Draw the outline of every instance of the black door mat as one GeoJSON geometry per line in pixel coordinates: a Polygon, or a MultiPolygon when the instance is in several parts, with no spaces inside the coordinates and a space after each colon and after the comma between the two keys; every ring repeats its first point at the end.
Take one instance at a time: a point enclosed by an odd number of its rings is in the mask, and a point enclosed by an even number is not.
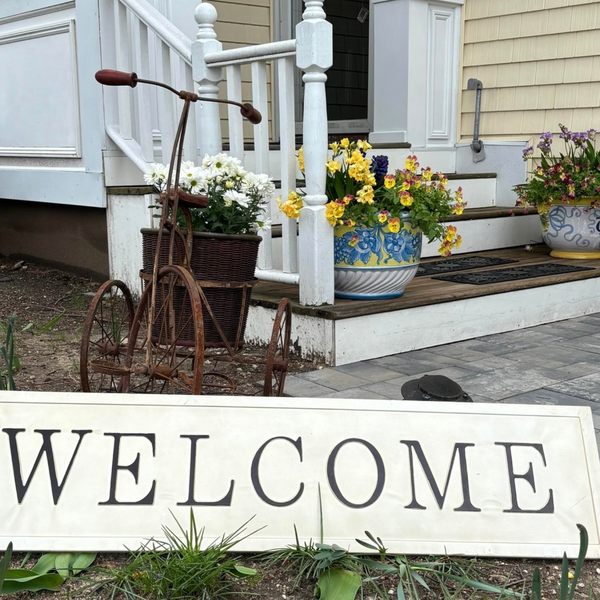
{"type": "Polygon", "coordinates": [[[499,283],[516,280],[548,276],[583,271],[596,270],[588,267],[579,267],[567,265],[550,263],[545,264],[531,265],[503,269],[499,269],[469,273],[465,273],[453,275],[435,276],[431,278],[433,279],[459,283],[477,285],[484,285],[494,283],[499,283]]]}
{"type": "Polygon", "coordinates": [[[477,256],[470,257],[461,257],[444,260],[440,260],[433,262],[423,263],[419,266],[416,277],[453,272],[514,263],[519,261],[505,259],[477,256]]]}

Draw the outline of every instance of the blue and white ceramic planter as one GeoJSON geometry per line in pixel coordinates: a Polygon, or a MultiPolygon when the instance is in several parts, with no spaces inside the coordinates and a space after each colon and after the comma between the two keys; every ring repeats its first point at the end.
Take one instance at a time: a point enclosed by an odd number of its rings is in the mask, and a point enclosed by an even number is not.
{"type": "Polygon", "coordinates": [[[373,228],[357,226],[350,227],[339,225],[335,228],[334,248],[335,264],[335,297],[350,299],[387,299],[402,296],[406,286],[416,274],[420,260],[422,240],[422,232],[413,226],[409,218],[404,218],[398,232],[390,232],[388,225],[377,225],[373,228]]]}
{"type": "Polygon", "coordinates": [[[552,250],[550,255],[554,257],[574,259],[595,259],[600,258],[600,207],[594,207],[590,205],[591,199],[584,199],[568,204],[558,203],[550,206],[547,214],[541,213],[543,228],[542,236],[544,241],[552,250]]]}

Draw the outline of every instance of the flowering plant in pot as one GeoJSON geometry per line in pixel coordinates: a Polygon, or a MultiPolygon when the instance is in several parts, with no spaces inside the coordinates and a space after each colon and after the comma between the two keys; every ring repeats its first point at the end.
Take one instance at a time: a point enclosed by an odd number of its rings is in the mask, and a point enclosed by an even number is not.
{"type": "MultiPolygon", "coordinates": [[[[214,156],[205,156],[199,167],[187,160],[182,163],[179,181],[179,188],[189,193],[195,194],[204,193],[210,198],[208,208],[195,208],[191,209],[193,231],[223,234],[257,234],[258,229],[268,227],[268,223],[262,217],[266,205],[274,193],[275,187],[271,178],[264,174],[255,174],[244,169],[239,159],[221,153],[214,156]]],[[[155,162],[149,166],[144,175],[145,182],[155,187],[159,192],[163,192],[166,188],[169,167],[155,162]]]]}
{"type": "MultiPolygon", "coordinates": [[[[183,191],[192,194],[205,194],[209,201],[207,208],[189,208],[193,233],[190,266],[196,280],[240,284],[232,287],[207,287],[204,291],[228,339],[232,342],[239,339],[238,330],[239,318],[243,319],[242,339],[250,300],[250,293],[243,286],[250,287],[255,283],[254,275],[260,238],[258,230],[268,228],[270,224],[263,218],[264,210],[275,190],[272,180],[266,174],[255,174],[245,170],[239,159],[221,153],[213,156],[206,155],[199,166],[186,160],[182,163],[178,185],[183,191]]],[[[158,235],[158,230],[143,229],[144,272],[152,273],[158,235]]],[[[162,193],[166,188],[169,167],[156,163],[150,165],[144,174],[145,181],[162,193]]],[[[205,320],[205,338],[208,343],[218,344],[221,339],[212,321],[205,320]]],[[[161,244],[161,265],[168,264],[168,244],[161,244]]],[[[185,227],[185,217],[181,213],[178,217],[178,226],[185,227]]]]}
{"type": "MultiPolygon", "coordinates": [[[[463,213],[465,205],[460,187],[454,195],[447,188],[447,178],[441,173],[434,174],[429,167],[420,169],[416,156],[412,155],[406,159],[404,168],[388,174],[389,161],[387,156],[367,157],[366,153],[371,147],[366,141],[351,142],[346,138],[330,145],[332,154],[327,163],[326,193],[329,201],[326,207],[326,215],[330,224],[335,227],[335,279],[336,295],[343,298],[362,299],[390,298],[402,295],[407,284],[416,273],[420,258],[422,234],[430,241],[440,240],[440,254],[449,256],[452,249],[460,247],[461,239],[454,226],[445,224],[444,219],[450,215],[463,213]]],[[[302,206],[302,194],[292,191],[284,202],[279,199],[280,209],[289,217],[298,217],[302,206]]]]}
{"type": "MultiPolygon", "coordinates": [[[[538,159],[527,183],[514,187],[518,197],[517,205],[526,208],[536,207],[540,216],[545,243],[552,248],[551,256],[567,258],[600,258],[600,152],[595,149],[596,130],[590,129],[585,132],[571,132],[564,124],[559,124],[559,137],[564,143],[564,152],[553,152],[554,135],[550,132],[542,133],[537,147],[542,155],[538,159]]],[[[533,158],[534,149],[531,145],[523,151],[523,159],[527,161],[533,158]]]]}

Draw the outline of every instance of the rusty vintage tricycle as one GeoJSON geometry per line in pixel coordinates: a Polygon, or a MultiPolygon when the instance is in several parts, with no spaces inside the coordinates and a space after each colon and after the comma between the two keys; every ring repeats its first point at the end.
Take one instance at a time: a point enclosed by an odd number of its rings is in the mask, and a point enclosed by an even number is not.
{"type": "MultiPolygon", "coordinates": [[[[178,185],[183,153],[183,143],[191,104],[199,100],[231,103],[239,106],[244,117],[254,124],[261,122],[261,114],[249,104],[200,97],[192,92],[178,91],[162,83],[138,78],[136,74],[103,69],[95,74],[97,81],[104,85],[126,85],[134,87],[139,83],[153,84],[167,89],[185,101],[174,142],[165,191],[158,196],[161,206],[160,223],[156,236],[152,271],[144,268],[140,274],[144,289],[138,306],[135,311],[130,290],[123,282],[113,279],[105,282],[96,292],[86,317],[80,355],[81,388],[87,392],[116,392],[206,394],[232,394],[236,392],[236,383],[231,373],[221,372],[219,364],[259,365],[264,368],[264,383],[257,390],[258,395],[282,396],[288,367],[291,327],[291,305],[288,298],[282,299],[276,311],[270,342],[264,360],[243,355],[243,338],[250,292],[256,281],[218,281],[195,278],[191,267],[193,239],[190,209],[208,207],[209,199],[206,195],[185,193],[178,185]],[[241,296],[240,308],[236,323],[223,323],[211,291],[216,289],[241,296]],[[204,326],[210,322],[217,339],[207,343],[204,326]],[[179,210],[185,216],[185,231],[178,224],[179,210]]],[[[254,371],[247,373],[240,369],[244,377],[255,377],[254,371]]]]}

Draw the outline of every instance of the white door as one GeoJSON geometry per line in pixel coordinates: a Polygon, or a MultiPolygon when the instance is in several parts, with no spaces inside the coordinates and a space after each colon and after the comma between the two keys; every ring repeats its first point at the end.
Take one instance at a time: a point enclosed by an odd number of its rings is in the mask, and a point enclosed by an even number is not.
{"type": "Polygon", "coordinates": [[[99,207],[105,206],[101,155],[104,133],[100,85],[94,80],[94,72],[100,68],[98,11],[97,2],[90,0],[84,2],[49,0],[4,0],[0,5],[0,141],[0,198],[99,207]]]}

